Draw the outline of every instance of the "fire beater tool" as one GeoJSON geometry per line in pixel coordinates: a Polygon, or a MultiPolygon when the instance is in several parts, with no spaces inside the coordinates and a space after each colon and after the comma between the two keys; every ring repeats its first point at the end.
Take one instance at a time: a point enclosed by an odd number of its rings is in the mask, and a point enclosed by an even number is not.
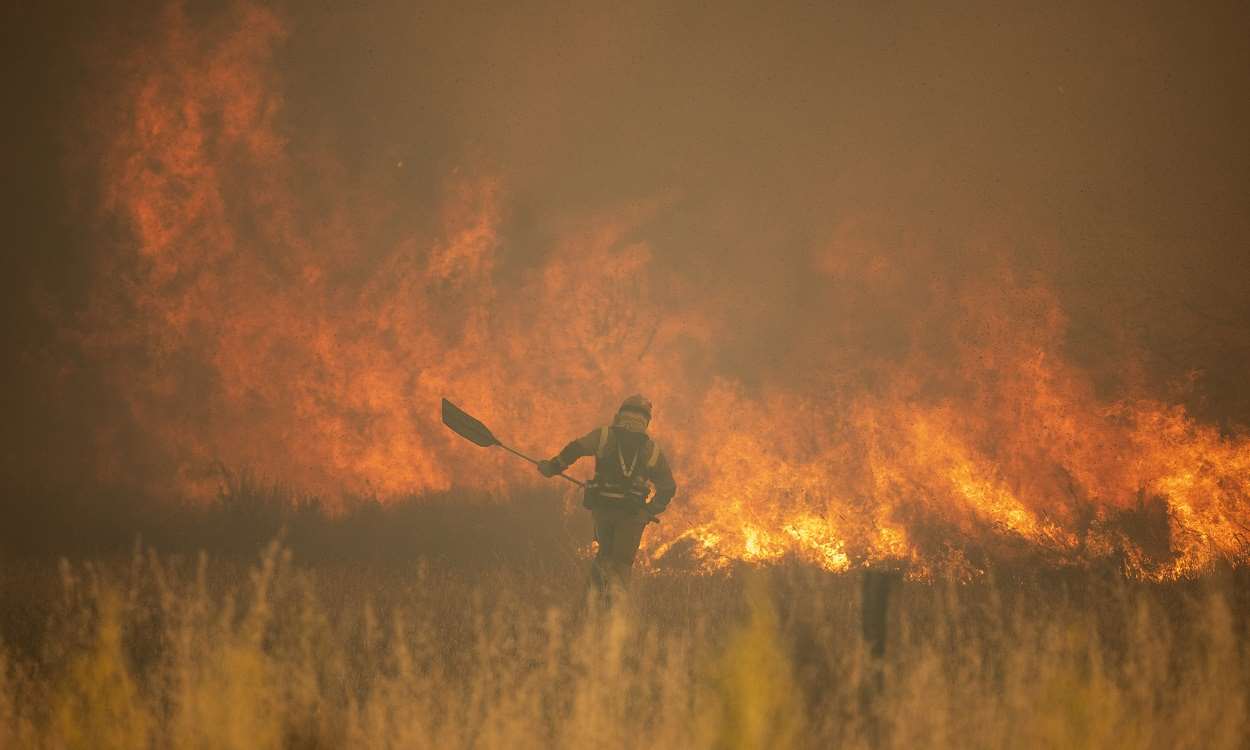
{"type": "MultiPolygon", "coordinates": [[[[480,447],[490,447],[497,446],[535,465],[539,463],[536,459],[522,453],[511,447],[500,442],[484,424],[444,398],[441,409],[443,423],[454,432],[480,447]]],[[[559,476],[574,484],[584,488],[585,483],[560,472],[559,476]]]]}
{"type": "MultiPolygon", "coordinates": [[[[441,407],[442,421],[449,429],[480,447],[499,447],[535,465],[539,464],[537,460],[499,441],[483,423],[470,415],[443,397],[441,407]]],[[[584,489],[587,484],[560,472],[559,476],[584,489]]],[[[659,519],[653,516],[649,522],[659,523],[659,519]]]]}

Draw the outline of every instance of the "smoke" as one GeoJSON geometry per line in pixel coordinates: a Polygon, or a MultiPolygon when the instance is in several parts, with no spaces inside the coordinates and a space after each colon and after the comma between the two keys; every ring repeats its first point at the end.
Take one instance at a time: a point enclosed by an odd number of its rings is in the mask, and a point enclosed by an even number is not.
{"type": "Polygon", "coordinates": [[[1250,419],[1250,402],[1232,374],[1248,363],[1246,275],[1236,265],[1250,228],[1241,201],[1250,171],[1244,89],[1232,8],[1187,15],[1161,8],[942,9],[875,5],[766,12],[756,7],[434,8],[392,4],[322,9],[237,2],[223,8],[175,3],[122,15],[97,8],[52,49],[82,61],[84,83],[49,105],[63,178],[47,187],[75,228],[53,237],[63,261],[19,263],[20,318],[38,332],[11,345],[26,366],[8,392],[41,407],[12,426],[9,477],[65,474],[179,497],[211,494],[221,466],[246,466],[309,491],[386,497],[467,487],[500,493],[537,480],[503,457],[472,452],[436,423],[436,401],[448,395],[524,448],[546,454],[605,419],[621,396],[641,389],[657,402],[656,430],[680,470],[687,516],[658,533],[653,553],[761,559],[799,553],[831,568],[875,557],[907,558],[920,567],[1041,550],[1055,563],[1115,552],[1152,571],[1186,570],[1244,552],[1246,444],[1234,434],[1250,419]],[[1145,562],[1124,517],[1162,501],[1165,550],[1145,562]]]}

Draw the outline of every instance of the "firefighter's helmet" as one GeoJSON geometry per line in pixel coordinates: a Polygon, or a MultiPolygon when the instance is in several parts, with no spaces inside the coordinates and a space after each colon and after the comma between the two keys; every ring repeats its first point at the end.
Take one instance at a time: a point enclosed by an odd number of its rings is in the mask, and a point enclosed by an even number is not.
{"type": "Polygon", "coordinates": [[[648,399],[640,394],[636,394],[630,396],[624,400],[618,410],[618,414],[624,412],[635,412],[641,414],[649,421],[652,419],[652,402],[648,399]]]}

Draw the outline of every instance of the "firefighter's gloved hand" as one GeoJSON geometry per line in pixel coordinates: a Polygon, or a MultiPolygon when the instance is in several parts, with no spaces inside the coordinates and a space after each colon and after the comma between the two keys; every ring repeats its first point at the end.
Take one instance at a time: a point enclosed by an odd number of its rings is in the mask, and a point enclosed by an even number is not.
{"type": "Polygon", "coordinates": [[[645,505],[639,509],[639,520],[643,520],[644,524],[655,523],[660,523],[657,517],[647,505],[645,505]]]}
{"type": "Polygon", "coordinates": [[[561,470],[557,464],[551,460],[540,460],[537,465],[538,471],[545,477],[549,478],[559,474],[561,470]]]}

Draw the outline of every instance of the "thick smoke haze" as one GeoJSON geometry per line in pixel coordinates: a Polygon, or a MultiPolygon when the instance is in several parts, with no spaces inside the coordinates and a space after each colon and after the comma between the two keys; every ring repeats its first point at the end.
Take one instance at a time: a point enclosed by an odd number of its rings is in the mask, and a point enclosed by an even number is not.
{"type": "Polygon", "coordinates": [[[877,556],[933,563],[961,539],[989,536],[1046,548],[1061,562],[1136,544],[1120,515],[1162,502],[1165,543],[1144,568],[1182,570],[1246,552],[1250,339],[1250,144],[1250,79],[1240,5],[1062,4],[1024,10],[992,4],[650,5],[331,5],[186,3],[11,9],[6,34],[12,236],[4,264],[9,379],[2,467],[11,504],[45,486],[118,486],[172,498],[211,495],[221,467],[246,467],[309,492],[389,497],[468,487],[501,493],[538,481],[506,458],[471,452],[436,423],[437,396],[448,395],[533,451],[546,454],[605,419],[623,395],[642,389],[657,401],[656,430],[678,465],[686,516],[657,533],[660,553],[678,543],[755,560],[794,550],[830,568],[877,556]]]}

